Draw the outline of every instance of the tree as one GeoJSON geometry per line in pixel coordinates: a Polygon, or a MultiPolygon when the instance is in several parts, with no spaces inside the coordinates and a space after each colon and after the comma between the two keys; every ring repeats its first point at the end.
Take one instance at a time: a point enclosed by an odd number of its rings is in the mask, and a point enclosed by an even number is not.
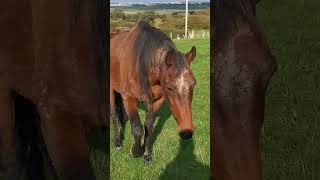
{"type": "Polygon", "coordinates": [[[159,29],[160,29],[160,28],[162,24],[162,22],[161,18],[155,18],[153,21],[154,28],[155,27],[159,29]]]}
{"type": "Polygon", "coordinates": [[[111,19],[114,20],[120,19],[125,20],[126,18],[126,17],[122,9],[117,8],[112,12],[111,13],[111,19]]]}

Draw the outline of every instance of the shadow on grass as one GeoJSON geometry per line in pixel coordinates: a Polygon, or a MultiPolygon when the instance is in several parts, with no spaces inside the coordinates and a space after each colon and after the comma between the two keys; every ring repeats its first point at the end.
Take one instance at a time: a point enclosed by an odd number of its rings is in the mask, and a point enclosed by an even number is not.
{"type": "MultiPolygon", "coordinates": [[[[166,102],[162,105],[162,106],[156,113],[155,118],[154,127],[152,135],[151,144],[151,149],[158,136],[161,132],[164,125],[166,121],[171,115],[171,111],[169,107],[166,102]]],[[[122,143],[124,141],[126,137],[125,136],[126,128],[128,121],[131,121],[126,117],[123,123],[120,123],[120,127],[121,126],[119,129],[120,133],[120,138],[122,143]]],[[[146,105],[143,103],[139,103],[138,106],[138,108],[144,111],[147,111],[146,105]]],[[[139,117],[141,118],[141,116],[139,117]]],[[[139,119],[141,120],[143,119],[139,119]]]]}
{"type": "Polygon", "coordinates": [[[152,135],[151,142],[151,148],[152,148],[158,136],[161,132],[166,121],[170,118],[171,114],[172,114],[170,109],[167,103],[164,103],[160,109],[157,113],[156,116],[156,120],[158,116],[159,117],[157,121],[155,123],[152,135]]]}
{"type": "MultiPolygon", "coordinates": [[[[166,121],[170,118],[171,114],[172,114],[170,109],[167,103],[165,102],[164,102],[160,109],[156,112],[154,126],[151,139],[151,148],[152,148],[158,136],[161,132],[166,121]]],[[[147,111],[146,106],[143,104],[139,104],[139,109],[144,109],[142,110],[147,111]]]]}
{"type": "Polygon", "coordinates": [[[96,130],[89,135],[88,140],[90,148],[93,149],[97,150],[108,156],[109,156],[109,142],[110,130],[107,128],[101,128],[96,130]]]}
{"type": "Polygon", "coordinates": [[[210,172],[209,171],[209,166],[205,165],[200,162],[196,160],[196,157],[194,153],[194,144],[193,139],[185,140],[180,139],[180,146],[178,154],[173,161],[169,164],[167,166],[163,173],[161,175],[159,179],[161,180],[180,179],[209,179],[210,172]]]}
{"type": "Polygon", "coordinates": [[[108,179],[109,179],[110,169],[110,141],[109,143],[110,129],[108,128],[99,128],[101,129],[97,129],[89,135],[88,140],[90,152],[90,157],[95,176],[96,176],[97,180],[108,179]]]}

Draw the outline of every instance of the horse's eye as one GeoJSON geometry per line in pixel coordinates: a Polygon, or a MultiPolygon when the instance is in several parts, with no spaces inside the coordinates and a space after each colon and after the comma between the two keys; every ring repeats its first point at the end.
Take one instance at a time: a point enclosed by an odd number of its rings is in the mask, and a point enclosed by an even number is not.
{"type": "Polygon", "coordinates": [[[174,91],[173,87],[169,86],[168,85],[167,90],[172,91],[174,91]]]}

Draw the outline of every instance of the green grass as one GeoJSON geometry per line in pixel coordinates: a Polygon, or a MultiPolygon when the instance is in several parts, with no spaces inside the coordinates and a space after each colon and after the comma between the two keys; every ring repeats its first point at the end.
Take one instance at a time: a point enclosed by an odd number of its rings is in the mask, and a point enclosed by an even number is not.
{"type": "Polygon", "coordinates": [[[263,175],[265,180],[320,180],[320,174],[320,82],[320,12],[319,14],[320,1],[316,0],[299,0],[295,1],[287,0],[280,0],[278,1],[261,1],[258,6],[257,13],[258,20],[266,32],[272,50],[277,59],[279,67],[271,82],[267,97],[266,115],[262,138],[263,175]]]}
{"type": "Polygon", "coordinates": [[[97,180],[105,180],[109,179],[109,164],[110,166],[109,159],[109,150],[107,140],[110,137],[105,135],[108,134],[107,132],[98,130],[92,134],[89,138],[90,145],[90,149],[89,147],[91,161],[95,175],[96,175],[97,180]]]}
{"type": "MultiPolygon", "coordinates": [[[[130,124],[128,121],[125,131],[125,138],[123,142],[123,148],[119,151],[116,150],[111,142],[110,150],[110,169],[111,179],[145,179],[149,180],[158,179],[195,179],[199,180],[204,179],[209,179],[210,145],[210,126],[209,119],[210,91],[209,87],[210,79],[209,73],[210,69],[209,60],[209,39],[203,39],[199,40],[178,40],[175,42],[178,48],[182,52],[188,52],[194,44],[197,49],[197,56],[191,66],[197,82],[194,92],[192,112],[193,112],[193,121],[195,128],[193,139],[189,140],[181,141],[176,129],[177,125],[166,103],[158,114],[155,121],[153,139],[155,140],[153,146],[153,161],[148,165],[144,165],[143,158],[133,158],[129,155],[129,151],[133,143],[133,138],[131,134],[130,124]]],[[[140,108],[140,116],[143,123],[145,119],[145,111],[140,108]]],[[[111,129],[111,138],[113,133],[111,129]]]]}

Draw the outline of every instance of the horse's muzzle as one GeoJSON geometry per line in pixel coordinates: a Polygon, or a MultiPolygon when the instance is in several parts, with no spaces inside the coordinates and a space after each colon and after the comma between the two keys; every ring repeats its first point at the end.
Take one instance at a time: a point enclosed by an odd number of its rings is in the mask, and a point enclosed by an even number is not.
{"type": "Polygon", "coordinates": [[[179,136],[183,139],[188,139],[192,138],[193,132],[192,130],[183,130],[179,132],[179,136]]]}

